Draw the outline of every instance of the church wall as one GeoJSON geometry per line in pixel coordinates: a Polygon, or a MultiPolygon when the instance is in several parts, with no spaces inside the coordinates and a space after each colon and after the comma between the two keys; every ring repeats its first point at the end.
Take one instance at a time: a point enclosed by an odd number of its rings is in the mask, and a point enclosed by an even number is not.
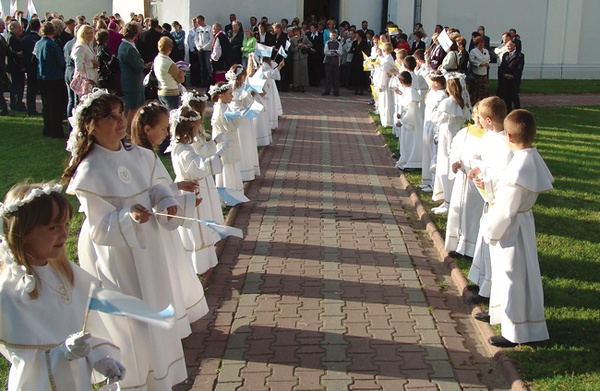
{"type": "MultiPolygon", "coordinates": [[[[60,14],[64,15],[65,19],[74,18],[78,15],[84,15],[90,20],[96,14],[106,11],[110,14],[113,8],[113,0],[107,0],[81,1],[63,0],[34,0],[33,2],[38,14],[43,20],[45,12],[57,12],[60,14]]],[[[17,0],[17,9],[26,12],[27,6],[27,0],[17,0]]],[[[6,13],[9,13],[10,7],[10,0],[1,0],[2,8],[6,13]]]]}

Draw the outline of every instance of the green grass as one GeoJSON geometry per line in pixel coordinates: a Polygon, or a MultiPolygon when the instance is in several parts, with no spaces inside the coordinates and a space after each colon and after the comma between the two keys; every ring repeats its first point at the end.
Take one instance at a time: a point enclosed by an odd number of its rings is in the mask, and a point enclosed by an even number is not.
{"type": "MultiPolygon", "coordinates": [[[[547,94],[570,93],[574,94],[581,93],[600,93],[600,80],[569,80],[563,79],[559,80],[549,79],[523,79],[521,85],[521,93],[538,93],[547,94]]],[[[497,80],[490,80],[490,93],[495,93],[497,86],[497,80]]]]}
{"type": "MultiPolygon", "coordinates": [[[[534,210],[536,225],[539,260],[543,278],[547,322],[551,340],[534,346],[522,346],[508,352],[515,359],[522,374],[535,390],[600,390],[600,270],[600,149],[600,106],[583,106],[579,107],[556,107],[532,108],[538,124],[538,135],[535,144],[547,163],[555,179],[554,191],[540,195],[534,210]]],[[[430,194],[421,193],[417,186],[420,182],[420,172],[408,172],[406,176],[409,182],[415,186],[426,208],[430,209],[432,205],[430,194]]],[[[379,128],[385,136],[388,143],[397,149],[397,140],[393,140],[389,129],[379,128]]],[[[443,233],[446,222],[438,216],[429,215],[443,233]]],[[[463,258],[457,261],[465,276],[471,261],[463,258]]]]}

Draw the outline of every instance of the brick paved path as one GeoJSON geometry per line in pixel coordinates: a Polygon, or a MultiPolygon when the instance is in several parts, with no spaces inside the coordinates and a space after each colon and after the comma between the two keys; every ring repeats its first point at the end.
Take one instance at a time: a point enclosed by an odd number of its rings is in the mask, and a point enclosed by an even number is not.
{"type": "Polygon", "coordinates": [[[368,117],[366,99],[349,95],[325,99],[314,89],[305,94],[283,94],[284,112],[274,144],[265,150],[261,160],[263,176],[252,183],[247,193],[251,200],[239,209],[235,225],[245,231],[245,240],[228,239],[207,291],[211,313],[193,325],[194,333],[183,342],[191,380],[175,389],[222,390],[416,390],[505,389],[509,387],[486,353],[443,263],[425,236],[421,223],[416,221],[407,192],[400,188],[397,171],[368,117]]]}

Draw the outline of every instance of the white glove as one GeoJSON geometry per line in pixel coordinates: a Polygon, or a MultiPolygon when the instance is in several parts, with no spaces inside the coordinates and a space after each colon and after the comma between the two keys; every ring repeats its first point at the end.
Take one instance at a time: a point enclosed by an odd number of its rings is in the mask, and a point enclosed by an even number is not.
{"type": "Polygon", "coordinates": [[[124,379],[126,371],[125,367],[118,361],[110,357],[104,357],[96,362],[93,367],[98,372],[102,374],[108,378],[110,383],[115,383],[124,379]]]}
{"type": "Polygon", "coordinates": [[[223,153],[228,149],[230,142],[229,140],[223,140],[221,144],[221,148],[215,152],[217,156],[222,156],[223,153]]]}
{"type": "Polygon", "coordinates": [[[213,140],[214,142],[218,144],[218,143],[222,142],[225,136],[225,133],[220,133],[220,134],[214,137],[213,140]]]}
{"type": "Polygon", "coordinates": [[[71,335],[58,347],[65,356],[70,361],[86,357],[91,350],[91,345],[89,341],[92,335],[88,332],[82,335],[81,332],[71,335]]]}

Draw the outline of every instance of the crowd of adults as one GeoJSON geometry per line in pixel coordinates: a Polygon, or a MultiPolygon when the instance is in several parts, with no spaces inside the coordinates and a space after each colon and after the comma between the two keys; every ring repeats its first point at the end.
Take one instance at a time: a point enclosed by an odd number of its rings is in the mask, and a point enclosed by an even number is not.
{"type": "Polygon", "coordinates": [[[324,81],[323,95],[340,95],[340,87],[351,89],[359,96],[369,91],[369,71],[364,68],[364,58],[376,55],[377,42],[390,42],[396,50],[393,55],[420,57],[433,70],[459,71],[467,74],[473,103],[488,96],[489,65],[497,56],[499,63],[497,94],[506,101],[508,108],[520,106],[518,95],[524,62],[520,38],[513,28],[502,35],[502,43],[491,54],[490,41],[482,25],[472,33],[469,43],[459,31],[438,25],[430,39],[419,22],[408,35],[390,21],[380,36],[370,29],[366,20],[358,27],[346,21],[340,22],[311,13],[304,22],[297,18],[271,23],[265,15],[259,20],[253,15],[245,25],[232,13],[226,26],[216,21],[209,25],[203,15],[192,18],[190,30],[186,33],[179,22],[160,24],[158,20],[131,13],[127,24],[119,14],[101,13],[88,22],[85,16],[67,19],[57,13],[45,13],[43,20],[35,16],[28,21],[19,13],[0,21],[0,94],[0,115],[8,115],[9,109],[3,94],[8,91],[10,110],[36,115],[36,93],[42,96],[45,137],[65,137],[61,123],[78,103],[78,97],[72,87],[74,77],[123,96],[129,122],[137,109],[148,99],[157,99],[170,110],[179,106],[179,83],[184,82],[189,62],[190,86],[205,88],[225,79],[225,74],[233,64],[247,65],[249,53],[256,51],[259,44],[269,47],[272,59],[278,63],[285,62],[277,86],[280,91],[305,92],[307,86],[320,87],[324,81]],[[446,51],[437,39],[443,31],[451,38],[452,44],[446,51]],[[23,102],[26,84],[28,94],[23,102]]]}

